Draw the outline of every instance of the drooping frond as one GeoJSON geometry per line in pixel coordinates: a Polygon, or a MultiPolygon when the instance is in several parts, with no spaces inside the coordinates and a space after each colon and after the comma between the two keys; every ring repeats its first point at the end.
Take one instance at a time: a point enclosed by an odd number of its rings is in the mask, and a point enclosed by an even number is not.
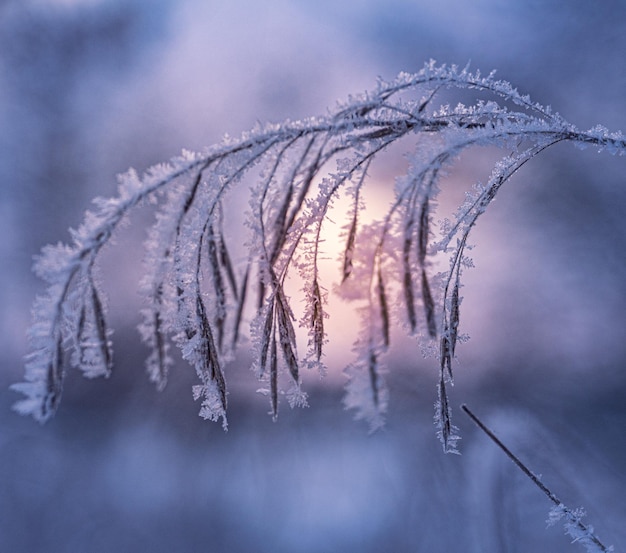
{"type": "Polygon", "coordinates": [[[121,177],[117,197],[98,200],[72,236],[71,244],[45,247],[34,269],[48,284],[47,292],[35,301],[25,381],[13,387],[26,396],[15,405],[18,411],[45,422],[58,407],[68,366],[80,367],[87,377],[110,375],[113,362],[105,299],[95,276],[99,254],[126,216],[147,200],[156,204],[156,218],[146,243],[145,275],[140,286],[145,302],[140,334],[151,351],[147,363],[148,375],[160,390],[165,385],[172,362],[168,345],[175,343],[200,378],[193,395],[202,400],[200,416],[227,424],[227,362],[239,341],[245,310],[253,308],[251,335],[255,355],[254,368],[270,399],[272,414],[276,417],[282,392],[292,405],[307,403],[301,384],[302,367],[323,367],[329,286],[319,268],[325,252],[322,236],[340,194],[350,204],[343,216],[346,232],[338,269],[344,295],[361,300],[362,330],[355,348],[359,356],[346,372],[349,380],[346,404],[375,428],[381,425],[388,400],[382,357],[390,345],[392,320],[400,320],[411,334],[420,334],[435,344],[439,359],[439,394],[435,420],[445,449],[453,452],[456,439],[447,392],[459,337],[462,271],[470,264],[465,252],[470,232],[501,188],[523,165],[557,142],[569,142],[621,154],[626,153],[626,138],[598,126],[585,133],[494,76],[430,62],[416,74],[402,74],[390,82],[380,81],[374,91],[351,98],[327,116],[257,128],[237,139],[227,139],[203,152],[184,154],[139,176],[133,170],[121,177]],[[432,225],[445,170],[466,150],[483,146],[499,147],[504,153],[484,186],[476,186],[438,235],[432,225]],[[408,172],[397,180],[394,200],[379,221],[362,223],[363,193],[373,166],[389,147],[401,140],[413,140],[408,172]],[[444,90],[474,91],[479,97],[473,105],[436,106],[436,99],[444,90]],[[290,275],[300,277],[304,307],[299,318],[288,283],[290,275]],[[430,259],[437,253],[451,256],[445,274],[433,274],[430,259]],[[233,215],[245,211],[246,236],[232,230],[233,215]],[[307,352],[298,352],[297,321],[308,333],[307,352]],[[400,308],[391,298],[401,297],[400,308]]]}

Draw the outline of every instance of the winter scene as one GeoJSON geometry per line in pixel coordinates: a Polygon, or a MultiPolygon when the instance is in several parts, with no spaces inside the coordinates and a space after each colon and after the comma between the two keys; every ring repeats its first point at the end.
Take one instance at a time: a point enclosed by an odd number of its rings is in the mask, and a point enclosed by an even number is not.
{"type": "Polygon", "coordinates": [[[626,550],[626,192],[626,6],[623,2],[356,0],[232,0],[0,0],[0,327],[0,551],[25,553],[186,552],[236,553],[433,552],[497,553],[616,552],[626,550]]]}

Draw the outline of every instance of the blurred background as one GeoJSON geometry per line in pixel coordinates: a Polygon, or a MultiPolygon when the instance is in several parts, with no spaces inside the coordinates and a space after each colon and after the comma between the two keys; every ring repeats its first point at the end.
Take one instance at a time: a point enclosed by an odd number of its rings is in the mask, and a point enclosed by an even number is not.
{"type": "MultiPolygon", "coordinates": [[[[146,379],[136,326],[140,252],[118,240],[109,290],[116,357],[115,375],[105,381],[88,381],[71,371],[58,415],[43,427],[10,411],[18,396],[7,387],[22,378],[31,302],[44,288],[31,272],[32,258],[46,243],[68,240],[68,227],[77,226],[92,197],[114,195],[117,175],[132,166],[141,171],[186,149],[197,150],[263,122],[320,115],[350,94],[374,88],[377,75],[390,80],[400,71],[417,72],[428,59],[492,71],[585,130],[597,124],[626,131],[626,5],[622,2],[551,1],[293,0],[178,0],[0,0],[0,551],[39,552],[282,552],[387,551],[548,552],[581,550],[558,526],[545,529],[550,502],[466,419],[457,406],[466,401],[570,507],[584,506],[601,539],[619,550],[626,548],[626,282],[625,159],[567,146],[553,148],[522,171],[501,194],[475,230],[474,269],[466,273],[461,324],[472,340],[460,348],[452,399],[462,438],[460,456],[443,456],[432,425],[436,372],[433,359],[422,359],[417,346],[405,339],[389,355],[390,410],[386,429],[373,435],[341,407],[341,368],[350,345],[340,339],[329,359],[331,378],[308,380],[311,408],[293,411],[284,407],[276,424],[269,418],[267,400],[256,393],[245,350],[228,370],[230,409],[228,434],[199,418],[189,390],[196,378],[185,364],[172,371],[169,386],[159,395],[146,379]]],[[[450,176],[450,187],[466,186],[488,178],[491,168],[480,151],[473,151],[450,176]]],[[[137,225],[129,230],[141,238],[145,230],[137,225]]]]}

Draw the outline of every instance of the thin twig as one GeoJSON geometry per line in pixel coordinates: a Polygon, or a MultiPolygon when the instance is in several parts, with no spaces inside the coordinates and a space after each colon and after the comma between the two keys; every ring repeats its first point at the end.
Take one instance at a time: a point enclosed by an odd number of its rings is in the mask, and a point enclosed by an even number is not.
{"type": "MultiPolygon", "coordinates": [[[[575,526],[577,530],[581,532],[582,536],[577,538],[578,541],[583,541],[591,542],[602,552],[610,552],[614,550],[605,546],[597,537],[593,532],[593,528],[585,525],[580,519],[580,515],[564,505],[558,497],[508,448],[464,403],[461,408],[484,433],[512,460],[515,464],[550,500],[566,516],[567,520],[575,526]]],[[[597,550],[587,547],[589,551],[597,550]]],[[[584,545],[591,545],[587,543],[584,545]]]]}

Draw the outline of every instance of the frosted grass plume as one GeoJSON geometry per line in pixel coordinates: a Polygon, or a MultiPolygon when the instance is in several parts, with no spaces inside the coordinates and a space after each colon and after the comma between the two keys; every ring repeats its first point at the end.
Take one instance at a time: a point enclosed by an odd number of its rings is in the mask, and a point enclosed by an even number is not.
{"type": "Polygon", "coordinates": [[[227,424],[227,364],[238,344],[247,311],[252,311],[251,334],[255,373],[269,394],[272,416],[277,417],[280,397],[286,395],[291,405],[306,404],[306,393],[301,388],[302,367],[317,366],[324,374],[328,283],[324,282],[318,265],[325,252],[320,238],[339,192],[351,202],[345,215],[345,244],[337,266],[345,295],[357,298],[363,326],[355,346],[356,358],[347,370],[348,383],[345,404],[375,429],[383,424],[388,398],[383,357],[391,344],[390,325],[399,323],[437,355],[439,376],[435,421],[444,450],[454,452],[458,438],[448,397],[459,338],[462,274],[472,263],[467,253],[471,231],[501,189],[525,164],[555,144],[564,142],[621,155],[626,151],[626,138],[599,126],[584,132],[495,76],[430,61],[417,74],[402,73],[390,83],[380,80],[374,90],[351,98],[323,117],[259,126],[237,139],[228,138],[200,153],[187,152],[140,175],[132,170],[120,177],[117,197],[96,200],[79,228],[71,231],[71,243],[44,247],[34,269],[49,287],[35,302],[24,382],[12,386],[25,397],[15,404],[15,410],[44,423],[58,408],[68,367],[78,368],[87,376],[109,375],[114,367],[105,299],[93,275],[101,251],[135,207],[151,202],[157,211],[146,245],[141,337],[151,351],[146,364],[150,379],[162,390],[172,365],[168,344],[175,343],[199,376],[193,397],[202,398],[201,416],[227,424]],[[447,184],[443,174],[465,150],[484,146],[497,147],[504,152],[484,186],[473,186],[454,217],[434,230],[438,192],[447,184]],[[369,169],[399,140],[413,140],[409,171],[397,181],[394,200],[380,221],[361,224],[362,192],[369,181],[369,169]],[[241,241],[240,234],[231,237],[224,224],[224,213],[244,196],[247,200],[245,261],[239,264],[231,252],[241,241]],[[473,105],[436,105],[440,92],[462,90],[478,94],[473,105]],[[303,314],[299,319],[286,285],[289,276],[294,274],[302,280],[303,314]],[[432,258],[447,254],[450,266],[443,273],[433,274],[432,258]],[[297,323],[309,334],[307,352],[297,352],[297,323]],[[395,293],[402,301],[389,301],[395,293]]]}

